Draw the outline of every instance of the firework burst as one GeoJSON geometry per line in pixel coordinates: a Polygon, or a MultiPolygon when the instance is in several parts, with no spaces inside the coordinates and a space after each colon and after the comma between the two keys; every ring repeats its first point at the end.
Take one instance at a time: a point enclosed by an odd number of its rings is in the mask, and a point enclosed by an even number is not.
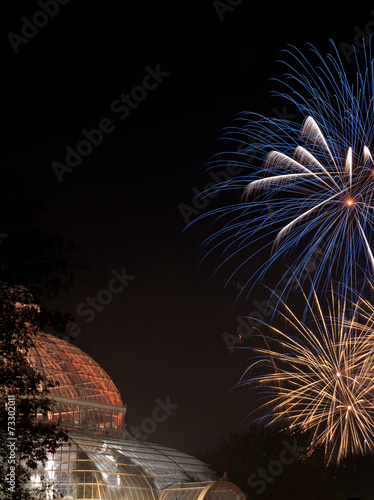
{"type": "Polygon", "coordinates": [[[374,451],[374,308],[368,301],[361,299],[349,307],[344,295],[332,292],[325,315],[315,291],[311,303],[303,291],[311,319],[309,323],[299,319],[286,304],[282,303],[284,312],[280,313],[285,325],[282,329],[267,325],[271,335],[262,335],[267,347],[256,350],[258,356],[244,374],[239,385],[248,385],[256,390],[265,400],[262,406],[263,414],[260,420],[270,425],[278,422],[291,431],[307,432],[310,436],[309,454],[323,446],[327,464],[340,463],[344,458],[374,451]]]}
{"type": "MultiPolygon", "coordinates": [[[[217,250],[221,253],[221,266],[233,259],[239,262],[229,279],[259,256],[266,256],[243,288],[248,290],[276,265],[285,262],[293,270],[287,283],[291,286],[297,280],[302,282],[313,268],[312,285],[325,290],[333,277],[339,276],[341,282],[355,288],[360,280],[374,273],[374,257],[372,247],[374,220],[374,165],[372,152],[374,133],[374,79],[373,64],[370,50],[364,54],[364,66],[362,70],[357,62],[356,82],[352,86],[337,53],[324,58],[312,47],[310,61],[299,51],[293,48],[285,52],[292,62],[284,62],[288,71],[281,80],[286,92],[276,94],[291,103],[301,121],[271,119],[246,113],[239,120],[239,126],[228,129],[227,137],[246,145],[240,150],[237,165],[250,172],[223,185],[222,189],[242,190],[242,202],[211,211],[208,215],[213,215],[221,227],[204,241],[206,256],[217,250]],[[263,166],[258,169],[258,160],[263,166]]],[[[221,164],[220,156],[212,165],[221,164]]]]}

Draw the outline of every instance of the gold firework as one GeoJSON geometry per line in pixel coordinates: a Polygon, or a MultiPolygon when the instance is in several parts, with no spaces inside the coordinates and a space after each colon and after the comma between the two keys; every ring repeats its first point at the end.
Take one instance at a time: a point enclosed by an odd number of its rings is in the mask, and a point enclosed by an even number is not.
{"type": "Polygon", "coordinates": [[[374,308],[368,301],[361,299],[348,306],[346,295],[332,292],[325,314],[314,290],[312,300],[308,301],[306,294],[302,291],[311,319],[310,323],[300,318],[282,301],[284,312],[279,313],[285,321],[285,328],[279,329],[268,324],[271,335],[263,335],[268,347],[257,349],[258,358],[246,371],[239,384],[248,384],[262,393],[266,400],[262,407],[266,414],[260,419],[272,424],[280,421],[292,431],[308,432],[312,436],[307,453],[311,454],[315,449],[323,447],[327,464],[340,462],[344,457],[374,452],[374,308]],[[261,373],[254,373],[261,366],[261,373]]]}

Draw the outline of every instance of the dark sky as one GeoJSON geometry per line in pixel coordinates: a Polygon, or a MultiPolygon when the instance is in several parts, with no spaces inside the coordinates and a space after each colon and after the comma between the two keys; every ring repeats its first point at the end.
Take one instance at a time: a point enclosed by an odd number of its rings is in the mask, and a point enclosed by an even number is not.
{"type": "Polygon", "coordinates": [[[273,108],[282,109],[282,105],[268,97],[279,51],[291,42],[301,48],[310,41],[323,51],[331,37],[338,43],[353,43],[358,28],[363,29],[373,17],[368,9],[352,5],[337,12],[309,4],[306,12],[263,2],[262,7],[245,0],[219,15],[214,2],[107,2],[67,2],[45,25],[14,49],[7,34],[21,35],[24,17],[30,20],[42,8],[34,1],[4,4],[2,78],[4,107],[2,169],[23,164],[34,174],[46,205],[44,225],[80,245],[82,257],[92,264],[91,269],[79,273],[69,296],[57,306],[75,314],[81,332],[73,341],[101,364],[114,380],[128,406],[128,427],[137,426],[152,415],[157,399],[179,405],[165,422],[160,423],[148,439],[196,454],[230,431],[244,429],[243,420],[253,406],[245,390],[231,390],[246,367],[247,351],[229,353],[222,335],[237,332],[237,317],[254,311],[253,300],[235,302],[235,287],[224,288],[224,276],[211,277],[215,262],[199,263],[198,246],[205,236],[201,225],[182,234],[185,224],[178,207],[182,202],[191,206],[195,188],[201,190],[205,184],[204,165],[223,148],[219,140],[222,129],[230,124],[238,112],[249,110],[271,115],[273,108]],[[96,129],[105,118],[112,128],[72,172],[65,173],[60,183],[51,165],[55,161],[65,164],[66,146],[74,148],[84,138],[82,131],[96,129]],[[120,273],[125,266],[126,274],[137,276],[89,323],[76,311],[80,304],[108,287],[114,269],[120,273]],[[139,97],[139,104],[126,114],[116,101],[133,90],[139,97]],[[154,88],[145,93],[139,88],[149,70],[162,72],[157,87],[153,78],[145,81],[154,88]]]}

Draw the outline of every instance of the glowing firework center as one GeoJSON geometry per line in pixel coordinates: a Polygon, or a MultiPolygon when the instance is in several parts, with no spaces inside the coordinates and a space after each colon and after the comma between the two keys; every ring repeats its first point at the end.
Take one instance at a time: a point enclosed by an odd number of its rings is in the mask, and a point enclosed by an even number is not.
{"type": "Polygon", "coordinates": [[[41,482],[54,484],[49,498],[137,500],[171,500],[176,498],[186,500],[245,500],[244,495],[235,485],[227,481],[221,481],[213,469],[197,459],[179,451],[159,445],[139,441],[129,434],[124,424],[126,409],[118,390],[106,372],[90,357],[75,346],[61,339],[45,334],[40,334],[34,338],[33,347],[30,351],[30,361],[48,378],[60,384],[50,391],[55,404],[47,417],[51,420],[61,420],[62,427],[68,430],[70,438],[48,461],[44,467],[32,472],[31,485],[39,486],[41,482]]]}

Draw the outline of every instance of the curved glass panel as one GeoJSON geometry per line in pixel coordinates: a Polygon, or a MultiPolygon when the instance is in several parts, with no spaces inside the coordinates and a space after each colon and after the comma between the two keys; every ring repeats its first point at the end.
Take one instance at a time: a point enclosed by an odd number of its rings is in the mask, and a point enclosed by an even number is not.
{"type": "Polygon", "coordinates": [[[29,353],[29,361],[49,379],[60,384],[50,392],[56,403],[46,417],[41,414],[36,415],[38,419],[60,420],[62,427],[68,429],[70,439],[51,455],[44,467],[31,471],[31,488],[40,486],[41,482],[51,487],[45,498],[129,500],[232,500],[244,500],[244,496],[238,488],[226,481],[220,481],[214,470],[199,460],[182,452],[159,445],[136,440],[123,430],[125,411],[120,394],[113,382],[103,369],[89,356],[72,344],[41,332],[33,337],[33,345],[29,353]]]}
{"type": "Polygon", "coordinates": [[[244,494],[235,487],[225,486],[224,485],[220,486],[217,485],[208,492],[204,498],[204,500],[245,500],[244,494]]]}
{"type": "Polygon", "coordinates": [[[175,500],[176,498],[179,500],[198,500],[202,499],[207,500],[245,500],[244,494],[234,485],[225,481],[218,481],[214,483],[191,483],[174,485],[163,491],[160,500],[175,500]]]}
{"type": "Polygon", "coordinates": [[[33,479],[31,484],[37,484],[44,470],[45,480],[53,481],[55,490],[50,497],[54,494],[59,498],[67,498],[80,499],[87,498],[100,500],[100,498],[111,499],[153,500],[161,498],[162,489],[175,483],[190,481],[199,481],[199,477],[205,477],[207,481],[205,485],[213,484],[217,479],[217,475],[210,467],[198,460],[181,452],[158,445],[139,442],[135,440],[122,438],[108,438],[70,433],[70,444],[63,444],[55,454],[50,456],[46,467],[32,472],[33,479]]]}
{"type": "Polygon", "coordinates": [[[108,375],[92,358],[75,346],[66,341],[50,335],[40,333],[33,337],[33,346],[30,350],[29,355],[30,362],[40,370],[47,378],[60,384],[51,390],[51,395],[69,399],[76,399],[104,404],[114,406],[124,406],[119,392],[112,380],[108,375]]]}

